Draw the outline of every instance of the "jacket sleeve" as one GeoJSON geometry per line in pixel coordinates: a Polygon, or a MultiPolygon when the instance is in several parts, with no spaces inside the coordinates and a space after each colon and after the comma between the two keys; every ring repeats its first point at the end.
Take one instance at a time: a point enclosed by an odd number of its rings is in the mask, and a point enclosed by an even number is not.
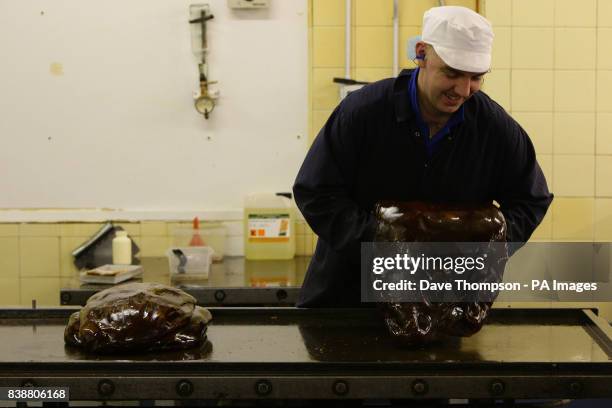
{"type": "Polygon", "coordinates": [[[312,230],[332,248],[338,252],[358,247],[361,241],[368,241],[373,238],[375,223],[374,216],[359,206],[350,194],[356,182],[356,167],[358,162],[361,140],[363,140],[363,128],[358,121],[363,121],[363,116],[354,114],[354,108],[349,108],[352,99],[349,95],[334,111],[315,139],[298,173],[293,189],[296,203],[312,230]]]}
{"type": "Polygon", "coordinates": [[[532,143],[525,131],[513,120],[513,119],[509,118],[507,125],[510,130],[510,138],[505,148],[498,202],[501,210],[506,219],[507,227],[507,241],[516,243],[512,249],[516,250],[528,241],[533,232],[543,219],[553,199],[553,194],[549,192],[545,177],[536,159],[535,151],[532,143]]]}

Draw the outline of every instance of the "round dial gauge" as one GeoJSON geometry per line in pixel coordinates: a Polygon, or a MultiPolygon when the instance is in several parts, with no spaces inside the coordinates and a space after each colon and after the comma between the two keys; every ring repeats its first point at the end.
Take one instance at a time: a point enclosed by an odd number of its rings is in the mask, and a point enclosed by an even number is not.
{"type": "Polygon", "coordinates": [[[206,115],[213,111],[214,107],[214,102],[211,98],[207,97],[200,97],[196,99],[195,103],[195,107],[198,112],[206,115]]]}

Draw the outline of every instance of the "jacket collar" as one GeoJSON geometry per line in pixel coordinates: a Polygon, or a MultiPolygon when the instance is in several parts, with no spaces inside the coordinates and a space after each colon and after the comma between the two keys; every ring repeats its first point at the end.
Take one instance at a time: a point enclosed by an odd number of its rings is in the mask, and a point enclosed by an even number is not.
{"type": "MultiPolygon", "coordinates": [[[[409,84],[413,74],[415,73],[416,69],[403,69],[394,80],[393,89],[393,105],[397,122],[403,122],[414,119],[417,120],[417,114],[413,109],[410,99],[409,88],[409,84]]],[[[460,117],[453,119],[452,125],[454,125],[465,120],[472,115],[469,115],[470,110],[466,109],[468,105],[467,104],[473,97],[461,106],[460,117]]]]}
{"type": "Polygon", "coordinates": [[[397,122],[404,122],[414,118],[416,114],[412,109],[409,94],[409,82],[415,70],[413,69],[403,69],[394,81],[393,90],[393,103],[397,122]]]}

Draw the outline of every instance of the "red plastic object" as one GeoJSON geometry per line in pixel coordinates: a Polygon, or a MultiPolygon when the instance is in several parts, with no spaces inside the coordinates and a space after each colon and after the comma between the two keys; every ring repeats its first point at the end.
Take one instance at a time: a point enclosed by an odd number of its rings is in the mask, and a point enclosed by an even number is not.
{"type": "Polygon", "coordinates": [[[201,236],[200,237],[199,227],[200,223],[198,217],[193,218],[193,234],[189,244],[189,246],[205,246],[205,244],[201,236]]]}

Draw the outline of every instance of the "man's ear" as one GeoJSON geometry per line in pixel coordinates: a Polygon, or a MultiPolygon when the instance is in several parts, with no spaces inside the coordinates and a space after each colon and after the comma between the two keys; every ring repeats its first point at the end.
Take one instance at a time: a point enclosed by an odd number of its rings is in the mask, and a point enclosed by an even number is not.
{"type": "Polygon", "coordinates": [[[420,41],[415,44],[415,62],[420,68],[424,67],[426,63],[425,64],[426,52],[425,54],[426,49],[426,45],[424,42],[420,41]]]}

